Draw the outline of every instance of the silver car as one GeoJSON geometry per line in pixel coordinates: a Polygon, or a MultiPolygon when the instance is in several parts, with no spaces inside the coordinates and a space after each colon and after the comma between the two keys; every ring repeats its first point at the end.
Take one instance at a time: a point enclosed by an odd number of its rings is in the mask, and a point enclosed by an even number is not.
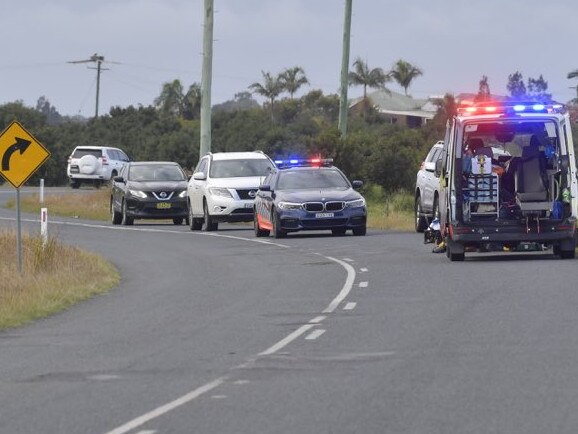
{"type": "Polygon", "coordinates": [[[439,178],[435,174],[435,162],[442,157],[444,142],[439,141],[431,147],[417,174],[415,193],[415,230],[418,232],[423,232],[434,218],[438,216],[439,210],[439,178]]]}

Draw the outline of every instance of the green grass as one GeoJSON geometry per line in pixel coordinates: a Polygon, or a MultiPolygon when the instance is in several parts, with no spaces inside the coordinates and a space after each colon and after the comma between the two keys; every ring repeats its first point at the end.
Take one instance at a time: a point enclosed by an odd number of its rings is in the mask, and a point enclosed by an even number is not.
{"type": "Polygon", "coordinates": [[[413,196],[402,190],[397,192],[385,194],[381,187],[373,185],[367,188],[364,192],[368,207],[368,227],[387,230],[400,231],[414,231],[413,206],[413,196]]]}
{"type": "Polygon", "coordinates": [[[22,238],[22,274],[18,270],[15,233],[0,229],[0,248],[3,253],[3,260],[0,265],[0,330],[19,326],[61,311],[68,308],[78,302],[108,291],[119,283],[120,277],[118,271],[108,262],[99,256],[61,243],[55,238],[49,238],[44,247],[40,237],[24,234],[22,238]]]}

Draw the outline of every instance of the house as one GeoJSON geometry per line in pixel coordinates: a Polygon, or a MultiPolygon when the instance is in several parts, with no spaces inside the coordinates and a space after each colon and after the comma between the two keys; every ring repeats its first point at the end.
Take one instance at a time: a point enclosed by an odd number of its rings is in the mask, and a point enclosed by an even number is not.
{"type": "MultiPolygon", "coordinates": [[[[374,108],[392,123],[401,124],[410,127],[420,127],[432,119],[437,111],[437,107],[434,103],[427,99],[417,99],[392,91],[388,92],[385,90],[381,89],[376,91],[368,93],[367,96],[374,108]]],[[[360,112],[363,108],[363,97],[352,99],[349,106],[352,111],[360,112]]]]}

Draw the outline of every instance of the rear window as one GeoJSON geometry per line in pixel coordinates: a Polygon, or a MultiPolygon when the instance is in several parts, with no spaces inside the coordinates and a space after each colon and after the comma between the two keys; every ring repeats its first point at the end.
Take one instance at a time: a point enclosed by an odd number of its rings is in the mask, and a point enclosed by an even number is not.
{"type": "Polygon", "coordinates": [[[98,149],[88,149],[84,148],[86,149],[76,149],[71,157],[76,158],[81,158],[84,156],[88,155],[92,155],[96,157],[96,158],[100,158],[102,155],[102,150],[98,149]]]}

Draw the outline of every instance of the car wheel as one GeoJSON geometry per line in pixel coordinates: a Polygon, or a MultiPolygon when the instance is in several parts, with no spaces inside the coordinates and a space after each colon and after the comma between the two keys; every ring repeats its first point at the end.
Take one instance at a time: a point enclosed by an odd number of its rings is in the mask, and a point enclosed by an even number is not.
{"type": "Polygon", "coordinates": [[[189,212],[188,223],[186,224],[190,225],[190,230],[193,231],[197,230],[201,230],[203,225],[203,219],[201,219],[193,217],[193,214],[191,205],[189,202],[188,207],[189,212]]]}
{"type": "Polygon", "coordinates": [[[353,228],[353,232],[354,236],[365,236],[366,234],[366,225],[362,226],[353,228]]]}
{"type": "Polygon", "coordinates": [[[128,226],[129,225],[133,225],[134,221],[134,218],[127,215],[127,210],[126,201],[123,201],[122,207],[122,211],[121,224],[124,225],[128,226]]]}
{"type": "Polygon", "coordinates": [[[205,202],[203,207],[204,211],[204,230],[207,231],[216,231],[218,228],[218,222],[215,221],[213,217],[209,214],[208,208],[206,202],[205,202]]]}
{"type": "Polygon", "coordinates": [[[258,222],[257,212],[255,212],[254,217],[254,222],[253,220],[254,226],[254,230],[256,238],[257,237],[265,237],[269,236],[270,232],[269,230],[261,229],[258,222]]]}
{"type": "Polygon", "coordinates": [[[345,235],[346,231],[346,228],[336,228],[332,229],[332,234],[335,236],[341,236],[345,235]]]}
{"type": "Polygon", "coordinates": [[[80,182],[75,180],[71,181],[70,185],[72,189],[78,189],[80,186],[80,182]]]}
{"type": "Polygon", "coordinates": [[[118,212],[114,209],[114,206],[112,198],[111,199],[110,205],[111,217],[111,221],[113,225],[117,225],[121,223],[122,219],[122,214],[118,212]]]}
{"type": "Polygon", "coordinates": [[[178,218],[173,218],[173,224],[176,225],[180,225],[182,224],[184,219],[181,217],[176,217],[178,218]]]}
{"type": "Polygon", "coordinates": [[[287,232],[282,229],[281,226],[279,217],[275,210],[273,208],[272,213],[272,218],[271,218],[273,225],[273,234],[274,238],[284,238],[287,236],[287,232]]]}
{"type": "Polygon", "coordinates": [[[416,232],[418,232],[423,233],[427,227],[427,222],[426,218],[422,214],[421,196],[417,196],[415,200],[415,228],[416,232]]]}

